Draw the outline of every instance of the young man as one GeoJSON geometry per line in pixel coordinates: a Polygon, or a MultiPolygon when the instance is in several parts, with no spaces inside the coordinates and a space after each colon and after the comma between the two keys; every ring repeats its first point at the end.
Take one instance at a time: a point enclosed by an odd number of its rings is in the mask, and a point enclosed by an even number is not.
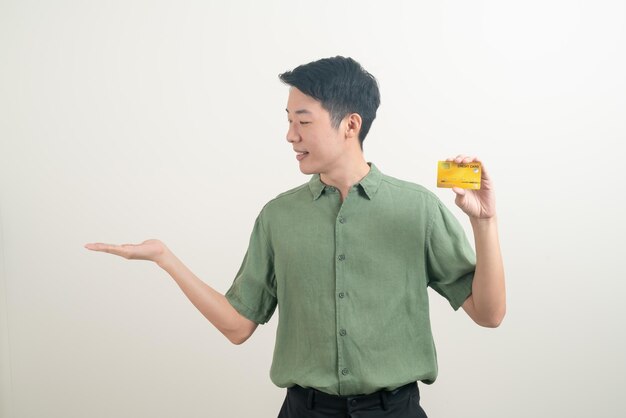
{"type": "MultiPolygon", "coordinates": [[[[481,190],[454,189],[457,204],[470,218],[477,249],[474,253],[458,221],[435,195],[420,185],[388,176],[363,157],[362,144],[376,115],[380,100],[376,80],[351,58],[335,57],[312,62],[280,75],[281,80],[291,86],[286,110],[289,123],[287,140],[294,150],[301,172],[312,175],[308,182],[282,193],[265,204],[256,218],[245,257],[229,290],[223,296],[200,280],[159,240],[150,240],[138,245],[86,244],[89,249],[108,252],[128,258],[153,260],[170,274],[196,307],[233,343],[242,344],[259,325],[268,322],[278,305],[280,313],[270,378],[277,386],[288,388],[278,418],[327,417],[426,417],[419,403],[418,380],[430,385],[437,377],[436,353],[430,327],[427,286],[446,298],[455,311],[461,306],[478,325],[497,328],[505,314],[504,274],[498,239],[493,184],[483,164],[481,190]]],[[[471,162],[479,159],[460,155],[448,161],[471,162]]]]}

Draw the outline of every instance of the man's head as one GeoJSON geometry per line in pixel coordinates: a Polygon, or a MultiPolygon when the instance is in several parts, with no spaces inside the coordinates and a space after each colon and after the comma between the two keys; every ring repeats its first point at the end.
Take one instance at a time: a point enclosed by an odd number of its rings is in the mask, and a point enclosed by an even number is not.
{"type": "Polygon", "coordinates": [[[362,143],[366,136],[376,115],[377,109],[380,103],[380,95],[376,79],[357,62],[349,57],[335,56],[337,57],[323,59],[299,66],[293,70],[280,74],[279,78],[285,83],[320,102],[322,108],[329,112],[332,126],[336,131],[344,119],[351,114],[355,113],[359,115],[361,120],[358,136],[359,144],[362,150],[362,143]]]}

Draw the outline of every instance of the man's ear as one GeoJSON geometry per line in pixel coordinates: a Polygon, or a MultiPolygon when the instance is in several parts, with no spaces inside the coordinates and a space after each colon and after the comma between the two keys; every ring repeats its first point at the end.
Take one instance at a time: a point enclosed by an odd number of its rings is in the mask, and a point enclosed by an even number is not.
{"type": "Polygon", "coordinates": [[[346,116],[347,120],[346,127],[346,137],[357,137],[361,129],[362,121],[361,116],[357,113],[352,113],[346,116]]]}

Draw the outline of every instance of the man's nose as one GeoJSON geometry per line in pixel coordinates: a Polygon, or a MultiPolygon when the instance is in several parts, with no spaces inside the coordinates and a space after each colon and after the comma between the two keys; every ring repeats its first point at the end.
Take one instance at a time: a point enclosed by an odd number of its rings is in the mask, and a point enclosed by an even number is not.
{"type": "Polygon", "coordinates": [[[290,125],[287,132],[286,137],[287,141],[291,143],[297,141],[299,138],[299,136],[296,131],[292,124],[290,125]]]}

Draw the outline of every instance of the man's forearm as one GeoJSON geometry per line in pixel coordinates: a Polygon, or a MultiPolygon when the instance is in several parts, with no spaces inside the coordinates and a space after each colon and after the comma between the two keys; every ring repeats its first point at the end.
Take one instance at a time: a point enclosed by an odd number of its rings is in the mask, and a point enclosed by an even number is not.
{"type": "Polygon", "coordinates": [[[246,339],[243,321],[245,319],[233,308],[224,295],[218,292],[202,281],[192,272],[168,249],[157,264],[171,275],[187,297],[202,314],[223,334],[232,342],[236,344],[242,343],[246,339]]]}
{"type": "Polygon", "coordinates": [[[475,311],[488,323],[496,325],[502,321],[506,311],[506,302],[504,270],[499,241],[498,233],[497,220],[495,216],[487,219],[470,218],[475,240],[476,256],[476,268],[472,288],[472,295],[475,311]]]}

